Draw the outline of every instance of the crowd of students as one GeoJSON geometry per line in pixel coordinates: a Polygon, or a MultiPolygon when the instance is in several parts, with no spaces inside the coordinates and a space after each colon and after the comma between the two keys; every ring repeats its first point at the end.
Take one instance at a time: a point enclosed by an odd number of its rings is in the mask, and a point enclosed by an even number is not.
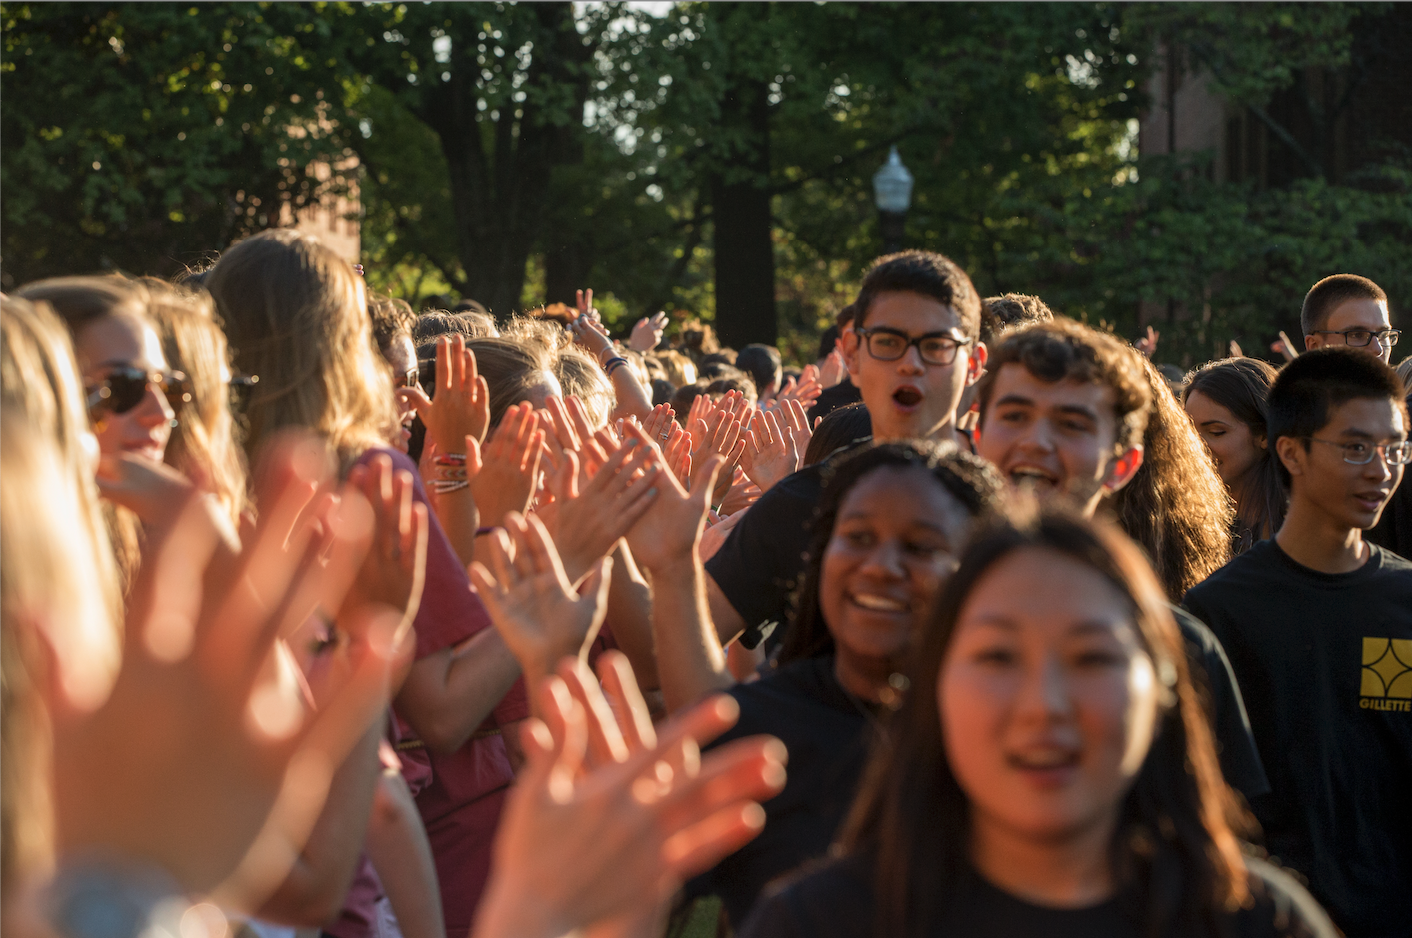
{"type": "Polygon", "coordinates": [[[649,316],[616,340],[599,319],[592,297],[498,320],[473,303],[425,312],[367,291],[360,272],[308,235],[277,229],[244,240],[176,283],[114,275],[65,277],[26,285],[2,299],[3,919],[5,934],[83,938],[286,936],[313,929],[338,938],[663,935],[719,899],[719,931],[751,935],[1397,936],[1412,919],[1412,519],[1405,472],[1412,358],[1394,372],[1387,296],[1367,278],[1339,273],[1316,282],[1301,309],[1306,349],[1280,368],[1243,356],[1205,364],[1174,383],[1151,363],[1155,331],[1135,346],[1016,294],[982,299],[960,267],[938,254],[912,250],[878,259],[810,364],[787,370],[773,347],[722,348],[708,325],[649,316]]]}

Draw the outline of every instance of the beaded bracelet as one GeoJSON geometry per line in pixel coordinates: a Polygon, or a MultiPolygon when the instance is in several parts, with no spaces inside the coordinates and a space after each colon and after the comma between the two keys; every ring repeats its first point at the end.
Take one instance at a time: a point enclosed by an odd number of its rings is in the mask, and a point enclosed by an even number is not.
{"type": "Polygon", "coordinates": [[[433,461],[436,466],[463,466],[466,462],[466,454],[462,453],[445,453],[436,455],[433,461]]]}
{"type": "Polygon", "coordinates": [[[469,483],[467,479],[453,480],[446,480],[439,479],[431,481],[431,488],[438,496],[469,488],[469,483]]]}
{"type": "Polygon", "coordinates": [[[607,375],[611,377],[617,369],[628,364],[626,359],[621,357],[615,356],[605,363],[603,367],[607,375]]]}

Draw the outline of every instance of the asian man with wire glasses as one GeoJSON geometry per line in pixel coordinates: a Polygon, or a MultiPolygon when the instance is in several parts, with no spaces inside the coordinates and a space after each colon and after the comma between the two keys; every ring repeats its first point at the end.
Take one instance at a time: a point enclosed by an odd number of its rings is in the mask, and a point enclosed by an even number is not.
{"type": "Polygon", "coordinates": [[[1337,345],[1307,352],[1285,367],[1268,394],[1268,431],[1290,499],[1286,519],[1275,537],[1257,544],[1187,593],[1185,604],[1219,636],[1245,695],[1251,724],[1272,791],[1251,801],[1272,855],[1308,878],[1311,891],[1349,937],[1405,935],[1412,913],[1412,802],[1406,797],[1412,772],[1412,562],[1364,540],[1396,489],[1412,454],[1402,383],[1380,357],[1337,345]]]}

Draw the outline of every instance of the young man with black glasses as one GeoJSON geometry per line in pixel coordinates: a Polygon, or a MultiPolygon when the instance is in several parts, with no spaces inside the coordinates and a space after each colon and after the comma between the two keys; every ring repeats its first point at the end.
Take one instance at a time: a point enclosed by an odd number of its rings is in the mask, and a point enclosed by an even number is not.
{"type": "MultiPolygon", "coordinates": [[[[844,355],[852,383],[858,387],[871,419],[873,440],[918,439],[950,440],[969,450],[971,441],[956,429],[957,408],[965,388],[983,373],[986,351],[978,339],[982,300],[964,271],[943,255],[914,250],[879,258],[865,277],[854,307],[855,317],[843,330],[844,355]]],[[[708,600],[718,636],[724,643],[744,633],[742,641],[752,649],[787,614],[791,592],[802,569],[813,513],[821,488],[821,466],[808,467],[775,485],[743,517],[720,550],[706,563],[708,600]]]]}
{"type": "Polygon", "coordinates": [[[1412,563],[1365,541],[1362,533],[1376,523],[1412,456],[1402,384],[1380,357],[1337,346],[1303,354],[1283,369],[1268,395],[1268,430],[1290,498],[1286,519],[1274,539],[1259,543],[1187,593],[1184,605],[1210,625],[1223,643],[1245,695],[1252,727],[1272,792],[1250,801],[1273,856],[1308,877],[1311,890],[1349,937],[1406,935],[1412,919],[1412,630],[1412,563]]]}
{"type": "Polygon", "coordinates": [[[1386,293],[1375,283],[1367,278],[1351,274],[1336,274],[1318,281],[1306,295],[1301,312],[1301,322],[1307,350],[1329,347],[1348,346],[1389,363],[1392,347],[1398,343],[1400,332],[1391,327],[1386,293]]]}

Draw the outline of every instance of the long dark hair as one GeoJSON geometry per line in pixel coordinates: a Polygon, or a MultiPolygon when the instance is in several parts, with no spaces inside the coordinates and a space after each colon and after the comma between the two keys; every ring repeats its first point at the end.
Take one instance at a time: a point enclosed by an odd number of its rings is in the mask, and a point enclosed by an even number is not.
{"type": "Polygon", "coordinates": [[[1234,501],[1217,473],[1213,459],[1163,377],[1148,360],[1133,349],[1126,350],[1132,359],[1140,364],[1151,388],[1152,406],[1143,438],[1144,460],[1136,475],[1108,501],[1124,532],[1145,549],[1170,601],[1178,604],[1185,592],[1227,563],[1231,555],[1231,526],[1234,515],[1234,501]]]}
{"type": "Polygon", "coordinates": [[[877,443],[839,454],[823,466],[824,488],[816,513],[812,541],[808,551],[806,570],[796,594],[794,613],[782,643],[779,664],[832,653],[835,645],[818,603],[823,555],[830,539],[838,513],[846,496],[861,479],[880,468],[917,468],[933,474],[941,485],[974,517],[998,508],[1004,495],[1004,482],[990,464],[949,444],[912,440],[877,443]]]}
{"type": "Polygon", "coordinates": [[[1231,412],[1232,416],[1248,427],[1253,437],[1266,441],[1265,454],[1251,473],[1238,482],[1232,493],[1236,501],[1236,520],[1239,527],[1237,549],[1250,546],[1244,541],[1272,537],[1283,523],[1286,507],[1286,497],[1280,482],[1276,456],[1268,438],[1266,397],[1279,372],[1263,360],[1241,357],[1208,363],[1188,376],[1182,399],[1184,405],[1191,393],[1197,391],[1231,412]]]}
{"type": "Polygon", "coordinates": [[[1027,519],[997,518],[976,533],[957,571],[941,591],[930,626],[922,635],[907,672],[911,689],[888,734],[878,743],[841,839],[846,851],[868,856],[876,872],[875,892],[879,935],[923,935],[932,927],[969,868],[970,806],[946,759],[937,704],[937,681],[962,608],[983,574],[1020,548],[1044,548],[1077,560],[1099,572],[1130,600],[1139,638],[1168,689],[1152,746],[1137,779],[1124,800],[1111,849],[1121,899],[1145,936],[1220,934],[1220,918],[1246,900],[1248,893],[1243,863],[1233,827],[1243,832],[1247,824],[1220,772],[1209,725],[1189,675],[1182,640],[1163,595],[1163,589],[1137,546],[1110,524],[1047,509],[1027,519]]]}

